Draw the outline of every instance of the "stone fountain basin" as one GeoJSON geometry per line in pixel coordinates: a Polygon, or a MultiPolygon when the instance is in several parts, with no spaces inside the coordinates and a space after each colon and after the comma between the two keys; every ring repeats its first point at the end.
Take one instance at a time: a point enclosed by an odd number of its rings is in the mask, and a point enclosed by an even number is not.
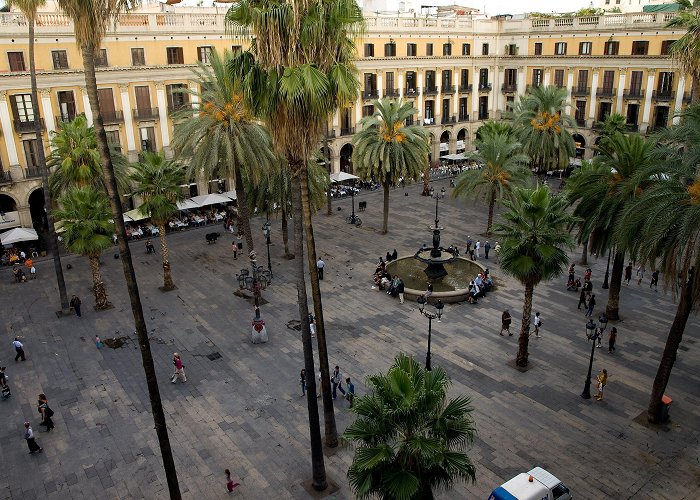
{"type": "MultiPolygon", "coordinates": [[[[443,265],[449,274],[438,280],[433,281],[433,292],[429,300],[432,304],[439,299],[444,303],[455,303],[467,300],[469,282],[481,272],[485,271],[485,267],[478,263],[462,257],[457,257],[453,262],[443,265]]],[[[385,265],[388,273],[393,276],[398,274],[404,282],[405,289],[404,293],[406,300],[414,300],[426,292],[427,278],[423,271],[428,265],[411,256],[409,257],[402,257],[385,265]]]]}

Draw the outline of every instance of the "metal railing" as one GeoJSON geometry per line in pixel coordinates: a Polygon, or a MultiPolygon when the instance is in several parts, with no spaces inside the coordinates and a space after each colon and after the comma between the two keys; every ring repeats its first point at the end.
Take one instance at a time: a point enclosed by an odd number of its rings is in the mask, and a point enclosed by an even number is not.
{"type": "Polygon", "coordinates": [[[586,125],[586,119],[576,118],[575,121],[578,127],[585,127],[586,125]]]}
{"type": "Polygon", "coordinates": [[[439,92],[439,88],[436,86],[425,86],[424,89],[423,94],[427,96],[433,95],[437,95],[439,92]]]}
{"type": "Polygon", "coordinates": [[[112,124],[116,124],[120,123],[124,121],[123,112],[119,110],[104,112],[99,113],[101,114],[104,125],[112,124]]]}
{"type": "Polygon", "coordinates": [[[596,95],[599,97],[614,97],[616,93],[616,88],[610,87],[598,87],[596,91],[596,95]]]}
{"type": "Polygon", "coordinates": [[[453,115],[446,115],[448,116],[443,115],[441,121],[442,124],[452,124],[456,123],[456,117],[453,115]]]}
{"type": "Polygon", "coordinates": [[[143,108],[139,109],[139,108],[133,110],[133,116],[135,120],[153,120],[158,118],[159,114],[159,107],[153,108],[143,108]]]}
{"type": "Polygon", "coordinates": [[[503,83],[501,87],[501,91],[505,93],[513,93],[517,91],[517,84],[507,84],[503,83]]]}
{"type": "Polygon", "coordinates": [[[443,85],[442,88],[442,93],[445,94],[454,94],[456,90],[456,87],[453,85],[446,85],[448,86],[443,85]]]}
{"type": "Polygon", "coordinates": [[[24,169],[25,173],[25,178],[28,179],[41,177],[42,173],[40,167],[27,167],[24,169]]]}
{"type": "Polygon", "coordinates": [[[459,117],[458,121],[461,122],[468,122],[469,120],[469,114],[460,114],[459,117]]]}
{"type": "Polygon", "coordinates": [[[10,171],[0,170],[0,184],[4,184],[11,183],[13,182],[12,178],[11,173],[10,171]]]}
{"type": "Polygon", "coordinates": [[[420,95],[420,88],[418,87],[406,87],[404,94],[405,97],[411,97],[420,95]]]}
{"type": "Polygon", "coordinates": [[[370,89],[368,90],[363,90],[361,94],[363,100],[364,99],[377,99],[378,97],[378,90],[376,89],[370,89]]]}
{"type": "Polygon", "coordinates": [[[340,136],[346,136],[353,135],[355,132],[355,127],[346,127],[348,128],[341,127],[340,132],[340,136]]]}
{"type": "Polygon", "coordinates": [[[574,96],[586,96],[590,95],[590,87],[575,86],[571,88],[571,95],[574,96]]]}
{"type": "Polygon", "coordinates": [[[76,115],[74,114],[72,115],[61,115],[55,116],[56,123],[59,124],[64,123],[68,123],[75,119],[76,115]]]}
{"type": "Polygon", "coordinates": [[[487,112],[483,113],[480,113],[478,117],[478,120],[488,120],[489,118],[489,113],[487,112]]]}
{"type": "Polygon", "coordinates": [[[468,93],[472,92],[472,89],[473,85],[471,84],[464,84],[459,86],[459,92],[462,93],[468,93]]]}
{"type": "Polygon", "coordinates": [[[384,97],[387,98],[397,97],[401,94],[400,93],[398,88],[386,88],[383,93],[384,97]]]}
{"type": "Polygon", "coordinates": [[[492,89],[492,85],[491,83],[481,84],[480,82],[478,89],[481,92],[490,92],[492,89]]]}
{"type": "Polygon", "coordinates": [[[182,110],[191,110],[192,108],[192,103],[188,102],[184,102],[182,103],[178,103],[168,104],[168,113],[175,113],[182,110]]]}
{"type": "Polygon", "coordinates": [[[639,99],[644,97],[644,90],[640,89],[625,89],[623,92],[623,98],[626,99],[639,99]]]}
{"type": "MultiPolygon", "coordinates": [[[[29,133],[34,132],[36,120],[34,119],[25,121],[17,119],[14,119],[14,128],[16,132],[23,133],[29,133]]],[[[45,123],[43,117],[40,120],[41,130],[45,129],[45,123]]]]}
{"type": "Polygon", "coordinates": [[[652,98],[658,101],[669,101],[673,100],[675,96],[675,92],[671,90],[667,91],[653,91],[652,98]]]}

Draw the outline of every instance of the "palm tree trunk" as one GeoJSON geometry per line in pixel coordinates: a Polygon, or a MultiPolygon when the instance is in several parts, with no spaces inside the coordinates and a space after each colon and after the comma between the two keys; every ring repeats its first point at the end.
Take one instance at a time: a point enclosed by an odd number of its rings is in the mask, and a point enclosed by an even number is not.
{"type": "Polygon", "coordinates": [[[534,286],[528,283],[525,287],[525,291],[522,315],[522,324],[518,342],[519,346],[518,353],[516,359],[516,365],[520,367],[526,367],[528,363],[528,347],[530,331],[530,321],[532,306],[532,299],[534,291],[534,286]]]}
{"type": "Polygon", "coordinates": [[[284,257],[289,260],[295,256],[289,252],[289,247],[288,243],[289,238],[288,223],[288,214],[286,208],[283,206],[281,209],[281,215],[282,219],[281,223],[282,227],[282,235],[284,247],[284,257]]]}
{"type": "Polygon", "coordinates": [[[489,235],[491,234],[491,230],[493,219],[494,210],[496,199],[496,193],[492,191],[489,201],[489,206],[487,224],[486,234],[489,235]]]}
{"type": "Polygon", "coordinates": [[[383,203],[383,221],[382,234],[388,234],[388,227],[389,205],[389,188],[390,176],[387,172],[383,184],[383,196],[384,194],[383,203]]]}
{"type": "Polygon", "coordinates": [[[580,262],[581,265],[586,265],[588,264],[587,260],[588,252],[588,248],[589,242],[588,237],[582,244],[583,248],[582,250],[582,254],[580,262]]]}
{"type": "Polygon", "coordinates": [[[234,170],[234,178],[237,202],[239,222],[239,230],[243,230],[244,235],[246,242],[248,255],[254,250],[254,246],[252,234],[250,226],[250,213],[244,189],[240,166],[236,163],[234,170]]]}
{"type": "Polygon", "coordinates": [[[163,224],[158,224],[159,234],[159,239],[161,248],[162,256],[163,276],[164,280],[163,291],[170,291],[176,289],[172,276],[170,263],[169,260],[169,249],[167,243],[165,225],[163,224]]]}
{"type": "MultiPolygon", "coordinates": [[[[331,170],[330,165],[330,152],[328,144],[328,137],[329,129],[327,120],[325,124],[324,147],[324,159],[329,175],[331,170]]],[[[327,191],[327,215],[330,216],[332,215],[332,206],[331,185],[329,184],[327,191]]]]}
{"type": "Polygon", "coordinates": [[[695,104],[700,102],[700,72],[693,75],[693,82],[691,90],[691,104],[695,104]]]}
{"type": "Polygon", "coordinates": [[[318,272],[316,265],[317,260],[311,215],[311,208],[308,185],[308,172],[306,168],[302,168],[299,173],[307,251],[307,256],[314,309],[321,380],[324,416],[325,443],[327,447],[333,448],[338,446],[338,438],[330,382],[330,376],[322,302],[318,272]]]}
{"type": "Polygon", "coordinates": [[[669,332],[658,370],[653,383],[649,404],[647,411],[647,418],[650,423],[659,423],[660,419],[660,409],[661,401],[667,386],[676,357],[688,319],[692,309],[693,301],[693,291],[696,284],[695,269],[691,268],[688,273],[688,278],[683,288],[677,308],[675,316],[669,332]]]}
{"type": "Polygon", "coordinates": [[[88,256],[92,276],[93,286],[93,290],[95,298],[95,310],[104,310],[112,306],[107,299],[107,296],[104,284],[101,277],[99,261],[99,256],[88,256]]]}
{"type": "Polygon", "coordinates": [[[430,194],[430,162],[426,162],[426,166],[423,173],[423,189],[421,195],[424,196],[429,196],[430,194]]]}
{"type": "MultiPolygon", "coordinates": [[[[316,369],[314,365],[313,350],[309,325],[308,310],[303,253],[304,230],[302,217],[297,216],[293,218],[294,240],[294,254],[300,258],[296,260],[295,273],[297,292],[298,310],[301,323],[301,331],[307,387],[306,395],[309,420],[309,425],[312,465],[312,483],[315,490],[320,491],[326,489],[327,484],[320,428],[320,424],[316,394],[316,369]]],[[[300,179],[298,175],[292,175],[291,187],[292,207],[298,214],[303,211],[300,179]]],[[[297,169],[304,168],[301,162],[297,162],[297,169]]],[[[294,168],[294,163],[290,162],[290,168],[294,168]]]]}
{"type": "Polygon", "coordinates": [[[129,246],[127,242],[123,213],[103,122],[100,111],[97,90],[94,61],[95,45],[82,46],[82,53],[87,91],[92,112],[105,183],[113,214],[118,241],[118,246],[129,296],[146,379],[154,422],[164,466],[170,498],[176,500],[181,498],[173,455],[169,440],[166,422],[161,399],[142,306],[129,246]]]}
{"type": "MultiPolygon", "coordinates": [[[[70,308],[62,267],[52,211],[53,207],[48,180],[48,170],[46,162],[41,123],[41,116],[38,97],[35,60],[35,17],[27,16],[29,27],[29,60],[32,101],[35,121],[35,131],[39,169],[41,173],[44,205],[48,226],[48,236],[46,242],[48,252],[52,255],[59,293],[62,313],[69,314],[70,308]]],[[[48,120],[54,117],[47,117],[48,120]]]]}
{"type": "Polygon", "coordinates": [[[616,252],[614,255],[614,259],[609,284],[609,290],[608,301],[606,307],[606,315],[609,320],[619,320],[619,302],[622,278],[624,267],[624,252],[616,252]]]}

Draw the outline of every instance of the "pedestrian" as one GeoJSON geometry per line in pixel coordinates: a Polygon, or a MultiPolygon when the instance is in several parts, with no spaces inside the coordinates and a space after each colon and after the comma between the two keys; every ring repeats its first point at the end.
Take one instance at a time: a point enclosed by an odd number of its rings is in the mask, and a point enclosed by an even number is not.
{"type": "Polygon", "coordinates": [[[633,267],[632,262],[629,262],[625,269],[624,281],[629,285],[632,278],[632,273],[633,267]]]}
{"type": "Polygon", "coordinates": [[[584,279],[584,283],[583,288],[584,289],[586,294],[586,298],[590,300],[592,293],[593,288],[592,281],[589,279],[584,279]]]}
{"type": "Polygon", "coordinates": [[[637,270],[638,281],[638,285],[641,285],[642,281],[643,281],[646,270],[645,267],[640,265],[637,270]]]}
{"type": "Polygon", "coordinates": [[[477,240],[475,244],[474,250],[475,250],[474,254],[476,259],[480,259],[480,254],[481,244],[480,240],[477,240]]]}
{"type": "Polygon", "coordinates": [[[659,271],[655,269],[652,275],[650,284],[650,288],[654,287],[655,291],[658,291],[658,283],[659,271]]]}
{"type": "Polygon", "coordinates": [[[232,492],[236,487],[240,485],[240,483],[236,482],[234,482],[231,476],[231,473],[229,469],[225,469],[226,483],[227,488],[228,492],[232,492]]]}
{"type": "Polygon", "coordinates": [[[325,266],[325,262],[323,261],[321,257],[320,256],[316,264],[317,267],[319,280],[323,280],[323,271],[325,266]]]}
{"type": "Polygon", "coordinates": [[[587,308],[586,297],[586,292],[585,287],[582,287],[581,290],[578,304],[577,308],[580,309],[582,304],[583,304],[584,308],[587,308]]]}
{"type": "Polygon", "coordinates": [[[46,432],[50,432],[55,426],[53,422],[51,417],[54,415],[54,411],[49,407],[47,398],[45,394],[43,393],[38,395],[38,412],[41,414],[42,418],[40,425],[45,426],[46,432]]]}
{"type": "Polygon", "coordinates": [[[103,345],[99,336],[97,334],[95,337],[95,344],[97,349],[101,349],[103,345]]]}
{"type": "Polygon", "coordinates": [[[592,276],[592,273],[591,268],[587,268],[584,274],[584,281],[590,281],[592,276]]]}
{"type": "Polygon", "coordinates": [[[243,249],[243,240],[242,242],[243,235],[241,231],[239,231],[236,237],[237,243],[237,247],[239,251],[243,249]]]}
{"type": "Polygon", "coordinates": [[[467,244],[466,253],[469,254],[471,250],[472,244],[473,243],[471,237],[472,236],[467,236],[467,244]]]}
{"type": "Polygon", "coordinates": [[[173,357],[173,363],[175,367],[175,371],[171,377],[171,381],[174,385],[179,378],[183,383],[187,381],[184,369],[184,365],[179,354],[174,352],[173,357]]]}
{"type": "Polygon", "coordinates": [[[25,353],[23,348],[23,344],[20,340],[20,336],[16,336],[13,342],[13,345],[16,351],[15,362],[17,362],[20,358],[21,360],[22,361],[26,361],[25,353]]]}
{"type": "Polygon", "coordinates": [[[349,407],[352,408],[355,395],[354,386],[354,385],[349,377],[345,378],[346,384],[347,392],[345,396],[346,399],[349,403],[349,407]]]}
{"type": "Polygon", "coordinates": [[[314,338],[316,334],[316,332],[315,317],[311,314],[308,315],[310,333],[312,338],[314,338]]]}
{"type": "Polygon", "coordinates": [[[42,452],[43,450],[36,442],[34,436],[31,426],[29,422],[24,422],[25,432],[24,437],[27,443],[29,450],[29,454],[32,454],[36,452],[42,452]]]}
{"type": "Polygon", "coordinates": [[[508,310],[504,310],[502,314],[502,325],[501,329],[499,333],[502,337],[503,336],[503,332],[504,330],[510,335],[508,336],[513,336],[509,329],[512,319],[510,314],[508,310]]]}
{"type": "Polygon", "coordinates": [[[305,370],[303,367],[300,372],[300,376],[299,383],[300,383],[302,392],[301,397],[305,396],[306,392],[305,370]]]}
{"type": "Polygon", "coordinates": [[[332,392],[332,396],[335,401],[337,394],[338,389],[344,396],[346,393],[342,386],[342,373],[338,365],[336,365],[334,370],[331,376],[332,392]]]}
{"type": "Polygon", "coordinates": [[[427,301],[432,294],[433,292],[433,286],[431,281],[429,279],[427,282],[426,291],[423,295],[423,296],[426,300],[427,301]]]}
{"type": "Polygon", "coordinates": [[[317,386],[317,392],[316,396],[318,398],[316,399],[321,398],[322,392],[322,373],[319,368],[319,370],[317,376],[318,381],[317,386]]]}
{"type": "Polygon", "coordinates": [[[603,399],[603,391],[605,386],[607,382],[608,377],[607,370],[603,368],[599,373],[597,377],[597,387],[598,393],[596,399],[599,401],[603,399]]]}
{"type": "Polygon", "coordinates": [[[595,295],[591,295],[591,296],[588,302],[588,307],[587,311],[585,315],[588,317],[591,317],[593,313],[596,304],[595,295]]]}
{"type": "Polygon", "coordinates": [[[395,290],[398,295],[400,302],[400,304],[404,304],[404,297],[405,287],[404,283],[401,279],[401,278],[397,276],[397,283],[395,287],[395,290]]]}
{"type": "Polygon", "coordinates": [[[537,311],[534,318],[534,331],[536,338],[540,338],[539,332],[541,325],[542,327],[542,322],[539,311],[538,313],[537,311]]]}
{"type": "Polygon", "coordinates": [[[237,259],[238,247],[236,240],[233,240],[232,243],[232,249],[235,261],[237,259]]]}
{"type": "Polygon", "coordinates": [[[494,251],[496,256],[496,263],[498,264],[500,261],[501,246],[497,240],[494,247],[494,251]]]}
{"type": "Polygon", "coordinates": [[[2,366],[0,366],[0,388],[4,388],[7,386],[5,370],[6,370],[6,367],[2,366]]]}
{"type": "Polygon", "coordinates": [[[486,241],[484,246],[485,258],[486,259],[488,260],[488,256],[491,249],[492,248],[489,242],[490,241],[486,241]]]}
{"type": "Polygon", "coordinates": [[[72,295],[69,305],[73,308],[75,312],[77,317],[81,317],[81,299],[76,295],[72,295]]]}
{"type": "Polygon", "coordinates": [[[572,263],[568,271],[568,281],[570,282],[574,282],[575,280],[575,265],[576,264],[572,263]]]}
{"type": "Polygon", "coordinates": [[[613,354],[612,353],[615,351],[615,345],[617,337],[617,331],[616,327],[612,327],[611,332],[610,332],[608,341],[609,347],[609,353],[613,354]]]}

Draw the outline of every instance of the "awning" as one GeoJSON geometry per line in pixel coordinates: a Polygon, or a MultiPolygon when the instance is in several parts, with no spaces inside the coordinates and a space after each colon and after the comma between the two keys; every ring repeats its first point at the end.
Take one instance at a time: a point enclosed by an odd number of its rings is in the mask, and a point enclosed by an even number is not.
{"type": "Polygon", "coordinates": [[[31,241],[38,240],[38,236],[35,230],[31,228],[26,228],[18,227],[20,228],[15,228],[0,234],[0,240],[3,245],[7,245],[19,242],[26,241],[31,241]]]}
{"type": "Polygon", "coordinates": [[[464,140],[457,140],[456,143],[456,149],[458,150],[462,149],[466,149],[465,148],[464,140]]]}
{"type": "Polygon", "coordinates": [[[449,144],[445,142],[446,143],[440,143],[440,151],[448,151],[449,147],[449,144]]]}
{"type": "Polygon", "coordinates": [[[125,222],[136,221],[142,220],[148,218],[148,214],[142,213],[139,207],[131,210],[124,213],[124,218],[125,222]]]}
{"type": "Polygon", "coordinates": [[[200,207],[201,206],[196,203],[191,201],[191,199],[187,199],[177,202],[177,206],[179,210],[187,210],[200,207]]]}
{"type": "Polygon", "coordinates": [[[207,206],[217,204],[225,204],[230,203],[231,199],[221,194],[215,193],[211,193],[213,194],[202,195],[191,198],[190,197],[190,201],[195,203],[200,206],[207,206]]]}
{"type": "Polygon", "coordinates": [[[451,154],[443,156],[441,159],[443,159],[455,161],[464,160],[466,159],[463,153],[457,153],[455,154],[451,154]]]}
{"type": "Polygon", "coordinates": [[[222,196],[224,196],[232,200],[236,200],[237,198],[237,196],[235,190],[230,190],[232,191],[229,191],[222,193],[222,196]]]}
{"type": "Polygon", "coordinates": [[[345,181],[359,179],[359,177],[345,172],[338,172],[336,173],[330,174],[330,178],[332,182],[343,182],[345,181]]]}

